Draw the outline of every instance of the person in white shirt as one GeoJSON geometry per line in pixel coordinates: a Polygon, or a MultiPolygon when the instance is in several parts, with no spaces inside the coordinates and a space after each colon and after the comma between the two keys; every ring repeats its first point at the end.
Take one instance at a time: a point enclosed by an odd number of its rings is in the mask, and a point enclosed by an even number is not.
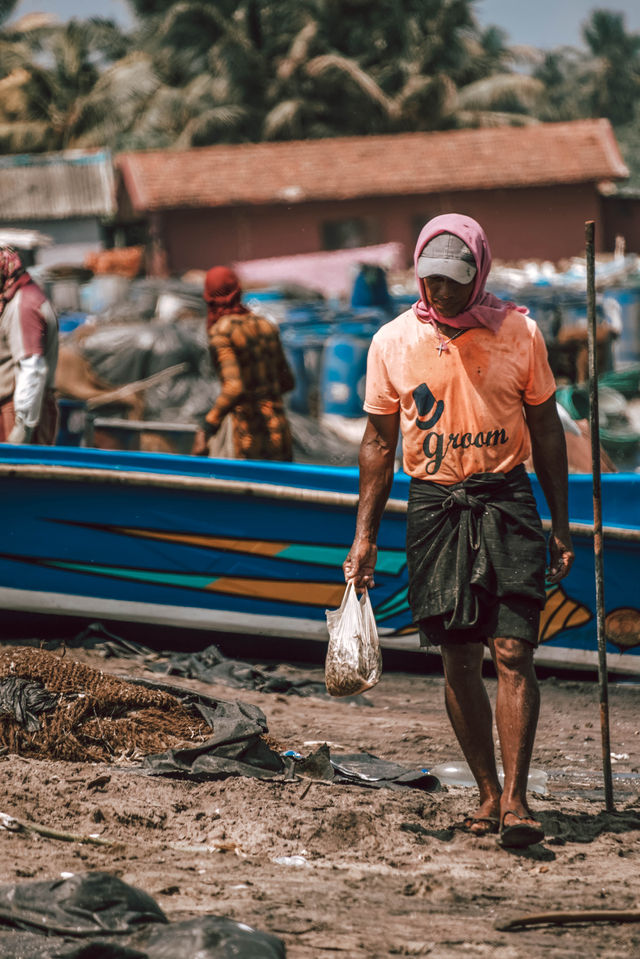
{"type": "Polygon", "coordinates": [[[58,324],[55,311],[44,293],[25,269],[18,253],[10,246],[0,244],[0,443],[52,445],[55,441],[58,415],[54,391],[54,380],[58,354],[58,324]]]}

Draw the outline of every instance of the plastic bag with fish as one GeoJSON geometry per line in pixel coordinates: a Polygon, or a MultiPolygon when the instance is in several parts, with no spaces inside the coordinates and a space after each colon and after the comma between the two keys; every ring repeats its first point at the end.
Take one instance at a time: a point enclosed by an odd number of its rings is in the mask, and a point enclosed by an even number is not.
{"type": "Polygon", "coordinates": [[[325,664],[325,681],[328,692],[333,696],[346,696],[355,695],[371,688],[379,682],[382,674],[382,659],[375,619],[368,592],[366,588],[359,600],[353,583],[348,583],[340,608],[336,610],[326,610],[326,617],[329,634],[329,640],[325,664]]]}

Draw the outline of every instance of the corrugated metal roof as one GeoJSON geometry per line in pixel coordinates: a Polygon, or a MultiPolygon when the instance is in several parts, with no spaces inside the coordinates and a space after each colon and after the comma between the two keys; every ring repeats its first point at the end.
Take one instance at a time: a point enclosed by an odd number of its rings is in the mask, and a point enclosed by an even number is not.
{"type": "Polygon", "coordinates": [[[115,211],[115,182],[112,157],[109,151],[89,151],[73,150],[39,155],[16,155],[0,157],[0,213],[3,222],[112,216],[115,211]]]}
{"type": "Polygon", "coordinates": [[[449,191],[507,188],[595,182],[625,178],[628,174],[609,120],[599,119],[528,126],[268,143],[212,146],[182,151],[165,150],[121,154],[115,158],[134,209],[139,212],[166,209],[353,199],[362,197],[425,194],[449,191]]]}

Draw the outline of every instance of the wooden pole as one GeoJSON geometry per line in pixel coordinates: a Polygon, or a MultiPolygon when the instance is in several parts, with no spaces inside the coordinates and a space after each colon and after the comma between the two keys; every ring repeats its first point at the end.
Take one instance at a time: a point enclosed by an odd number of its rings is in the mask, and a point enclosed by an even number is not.
{"type": "Polygon", "coordinates": [[[596,313],[595,271],[595,222],[590,220],[585,223],[587,294],[590,414],[593,492],[595,582],[600,705],[600,714],[605,802],[607,812],[614,812],[611,763],[605,622],[602,513],[599,424],[596,313]]]}

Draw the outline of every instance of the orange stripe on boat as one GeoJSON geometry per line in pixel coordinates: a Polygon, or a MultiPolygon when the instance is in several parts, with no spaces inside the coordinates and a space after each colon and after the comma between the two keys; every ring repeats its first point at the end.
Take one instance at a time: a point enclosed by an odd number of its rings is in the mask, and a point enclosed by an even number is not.
{"type": "Polygon", "coordinates": [[[286,581],[267,579],[247,579],[227,577],[220,577],[205,588],[210,591],[254,598],[331,608],[339,607],[344,596],[345,584],[286,581]]]}
{"type": "Polygon", "coordinates": [[[268,556],[274,556],[291,544],[282,542],[241,540],[235,537],[217,537],[199,534],[159,532],[132,528],[125,528],[115,527],[116,531],[133,536],[166,542],[172,542],[224,550],[268,556]]]}

